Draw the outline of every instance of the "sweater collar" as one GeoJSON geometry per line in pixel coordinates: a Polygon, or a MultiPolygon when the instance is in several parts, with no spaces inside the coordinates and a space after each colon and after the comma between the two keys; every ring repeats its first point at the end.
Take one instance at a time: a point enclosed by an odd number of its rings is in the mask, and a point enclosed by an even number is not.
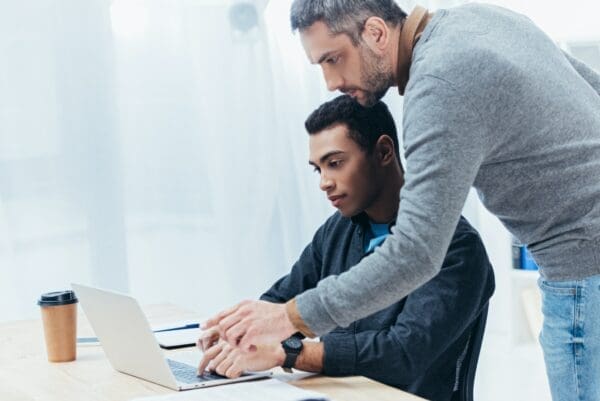
{"type": "Polygon", "coordinates": [[[397,79],[398,90],[400,95],[404,95],[405,89],[409,79],[409,74],[413,53],[414,47],[420,38],[423,31],[433,16],[428,10],[420,6],[416,6],[409,16],[405,20],[400,29],[400,34],[398,52],[397,79]]]}

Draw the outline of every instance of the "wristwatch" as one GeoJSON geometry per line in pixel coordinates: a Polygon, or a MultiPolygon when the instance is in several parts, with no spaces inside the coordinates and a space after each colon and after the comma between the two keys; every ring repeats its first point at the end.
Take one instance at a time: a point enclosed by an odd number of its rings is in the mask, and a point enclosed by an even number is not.
{"type": "Polygon", "coordinates": [[[285,353],[286,357],[282,367],[286,372],[290,373],[292,372],[291,368],[294,367],[296,361],[298,356],[303,348],[303,343],[297,336],[292,336],[285,340],[281,343],[285,353]]]}

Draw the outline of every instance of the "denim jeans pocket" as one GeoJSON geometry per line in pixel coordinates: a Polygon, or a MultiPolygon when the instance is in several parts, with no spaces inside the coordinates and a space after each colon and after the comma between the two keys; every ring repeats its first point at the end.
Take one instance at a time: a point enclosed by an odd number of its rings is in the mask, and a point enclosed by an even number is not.
{"type": "Polygon", "coordinates": [[[541,278],[537,281],[541,291],[542,299],[542,310],[544,317],[542,332],[540,338],[542,345],[548,345],[553,342],[563,343],[571,341],[575,329],[576,319],[576,313],[578,305],[578,299],[577,295],[579,282],[575,281],[549,282],[541,278]]]}
{"type": "Polygon", "coordinates": [[[554,295],[574,296],[577,292],[578,285],[580,285],[578,281],[547,281],[539,277],[538,281],[538,285],[542,292],[554,295]]]}

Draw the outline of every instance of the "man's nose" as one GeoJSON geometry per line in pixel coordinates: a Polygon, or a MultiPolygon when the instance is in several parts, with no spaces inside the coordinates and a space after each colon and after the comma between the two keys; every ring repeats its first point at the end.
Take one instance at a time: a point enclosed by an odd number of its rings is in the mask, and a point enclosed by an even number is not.
{"type": "Polygon", "coordinates": [[[330,179],[327,175],[322,173],[320,179],[320,189],[326,192],[332,188],[333,186],[333,180],[330,179]]]}
{"type": "Polygon", "coordinates": [[[341,76],[332,72],[328,71],[325,68],[323,71],[324,77],[328,90],[333,92],[343,87],[343,80],[341,76]]]}

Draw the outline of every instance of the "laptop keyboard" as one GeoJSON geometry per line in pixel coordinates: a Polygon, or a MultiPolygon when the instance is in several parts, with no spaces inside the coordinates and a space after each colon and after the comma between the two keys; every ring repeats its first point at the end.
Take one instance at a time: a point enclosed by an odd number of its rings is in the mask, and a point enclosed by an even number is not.
{"type": "Polygon", "coordinates": [[[191,384],[195,383],[211,381],[215,380],[226,379],[226,377],[215,373],[210,372],[205,372],[203,376],[197,376],[197,369],[189,365],[169,359],[167,359],[169,366],[177,381],[187,384],[191,384]]]}

